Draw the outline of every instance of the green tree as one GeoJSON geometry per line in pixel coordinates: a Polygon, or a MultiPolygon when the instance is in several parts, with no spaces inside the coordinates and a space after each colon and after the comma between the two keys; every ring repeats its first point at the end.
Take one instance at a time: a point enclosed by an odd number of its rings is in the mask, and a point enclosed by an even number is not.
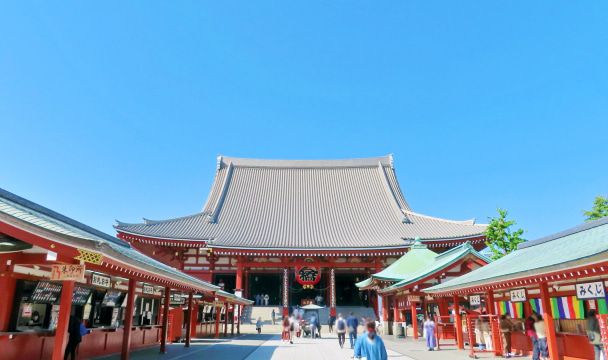
{"type": "Polygon", "coordinates": [[[599,219],[608,216],[608,197],[596,196],[593,205],[592,209],[588,211],[584,211],[584,215],[586,216],[586,221],[590,221],[599,219]]]}
{"type": "Polygon", "coordinates": [[[521,236],[523,235],[524,231],[523,229],[512,230],[511,227],[517,223],[513,220],[507,220],[508,210],[498,208],[498,217],[492,217],[486,230],[486,244],[492,252],[492,259],[496,260],[517,249],[517,245],[525,241],[521,236]]]}

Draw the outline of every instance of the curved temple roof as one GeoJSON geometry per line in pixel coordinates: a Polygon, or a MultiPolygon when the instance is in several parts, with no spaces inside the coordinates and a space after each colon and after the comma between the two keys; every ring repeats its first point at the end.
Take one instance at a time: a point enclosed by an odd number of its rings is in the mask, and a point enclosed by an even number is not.
{"type": "Polygon", "coordinates": [[[409,246],[414,238],[419,237],[424,240],[464,239],[483,236],[486,225],[477,225],[472,221],[451,221],[415,213],[406,201],[399,186],[393,166],[392,155],[382,157],[339,160],[267,160],[218,157],[215,180],[206,203],[201,212],[185,217],[159,221],[147,220],[143,223],[131,224],[120,222],[115,226],[118,232],[161,239],[192,240],[208,240],[211,247],[251,249],[341,249],[396,248],[409,246]]]}

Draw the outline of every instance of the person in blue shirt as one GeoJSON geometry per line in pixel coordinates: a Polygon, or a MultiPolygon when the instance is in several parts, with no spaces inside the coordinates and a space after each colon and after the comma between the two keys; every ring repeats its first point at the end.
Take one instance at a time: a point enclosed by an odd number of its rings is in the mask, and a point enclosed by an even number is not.
{"type": "Polygon", "coordinates": [[[353,312],[351,312],[346,321],[349,335],[349,339],[352,350],[354,348],[355,342],[357,339],[357,330],[359,323],[357,318],[355,317],[353,312]]]}
{"type": "Polygon", "coordinates": [[[370,321],[366,323],[365,330],[367,332],[358,339],[355,347],[354,358],[357,359],[364,357],[368,360],[387,360],[388,358],[387,351],[382,339],[376,334],[376,326],[375,321],[370,321]]]}

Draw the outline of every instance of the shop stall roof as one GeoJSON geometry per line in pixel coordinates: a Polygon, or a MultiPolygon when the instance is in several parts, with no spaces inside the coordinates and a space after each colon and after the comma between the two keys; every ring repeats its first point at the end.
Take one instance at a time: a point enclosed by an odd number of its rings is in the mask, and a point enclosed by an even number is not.
{"type": "MultiPolygon", "coordinates": [[[[36,229],[41,233],[50,232],[65,245],[97,252],[122,263],[156,274],[169,280],[177,282],[200,291],[215,292],[221,292],[220,288],[207,282],[195,278],[143,254],[126,242],[104,233],[40,205],[18,196],[0,188],[0,221],[19,227],[27,226],[36,229]]],[[[233,295],[232,300],[246,302],[246,300],[233,295]]]]}
{"type": "Polygon", "coordinates": [[[429,293],[441,293],[455,291],[497,283],[541,276],[541,275],[561,271],[566,272],[570,269],[602,263],[608,261],[608,217],[588,222],[573,228],[542,238],[520,244],[517,250],[481,268],[459,277],[424,290],[429,293]]]}
{"type": "Polygon", "coordinates": [[[428,249],[426,245],[422,244],[418,237],[407,253],[405,254],[385,269],[371,276],[371,277],[356,284],[357,287],[362,288],[368,287],[374,284],[375,280],[386,281],[400,281],[407,277],[411,274],[415,272],[420,268],[432,263],[437,254],[434,252],[428,249]]]}
{"type": "Polygon", "coordinates": [[[433,260],[425,265],[422,266],[415,271],[411,272],[404,278],[400,281],[380,291],[381,292],[388,292],[414,284],[434,274],[440,273],[450,266],[468,257],[474,257],[487,264],[491,262],[491,260],[475,250],[471,244],[468,242],[440,254],[436,254],[433,260]]]}

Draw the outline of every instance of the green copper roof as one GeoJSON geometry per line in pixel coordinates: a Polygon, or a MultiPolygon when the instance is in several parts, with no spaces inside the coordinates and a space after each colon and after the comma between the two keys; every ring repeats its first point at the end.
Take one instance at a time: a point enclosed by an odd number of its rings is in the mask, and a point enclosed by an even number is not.
{"type": "Polygon", "coordinates": [[[586,223],[574,228],[540,239],[521,244],[517,250],[490,264],[467,274],[424,290],[430,293],[445,292],[457,290],[499,282],[513,280],[547,273],[555,271],[559,271],[608,260],[608,217],[602,219],[586,223]]]}
{"type": "Polygon", "coordinates": [[[411,247],[409,251],[396,261],[383,270],[373,275],[369,278],[356,284],[356,286],[361,288],[373,284],[374,280],[389,281],[399,281],[405,278],[410,274],[415,272],[420,268],[432,262],[437,255],[438,254],[430,250],[417,239],[415,243],[411,247]]]}
{"type": "Polygon", "coordinates": [[[477,252],[469,242],[467,242],[449,250],[435,256],[433,260],[429,263],[408,274],[409,275],[400,281],[382,290],[381,292],[386,292],[400,288],[416,282],[436,273],[440,272],[460,260],[470,255],[474,256],[488,263],[490,262],[490,259],[477,252]]]}

